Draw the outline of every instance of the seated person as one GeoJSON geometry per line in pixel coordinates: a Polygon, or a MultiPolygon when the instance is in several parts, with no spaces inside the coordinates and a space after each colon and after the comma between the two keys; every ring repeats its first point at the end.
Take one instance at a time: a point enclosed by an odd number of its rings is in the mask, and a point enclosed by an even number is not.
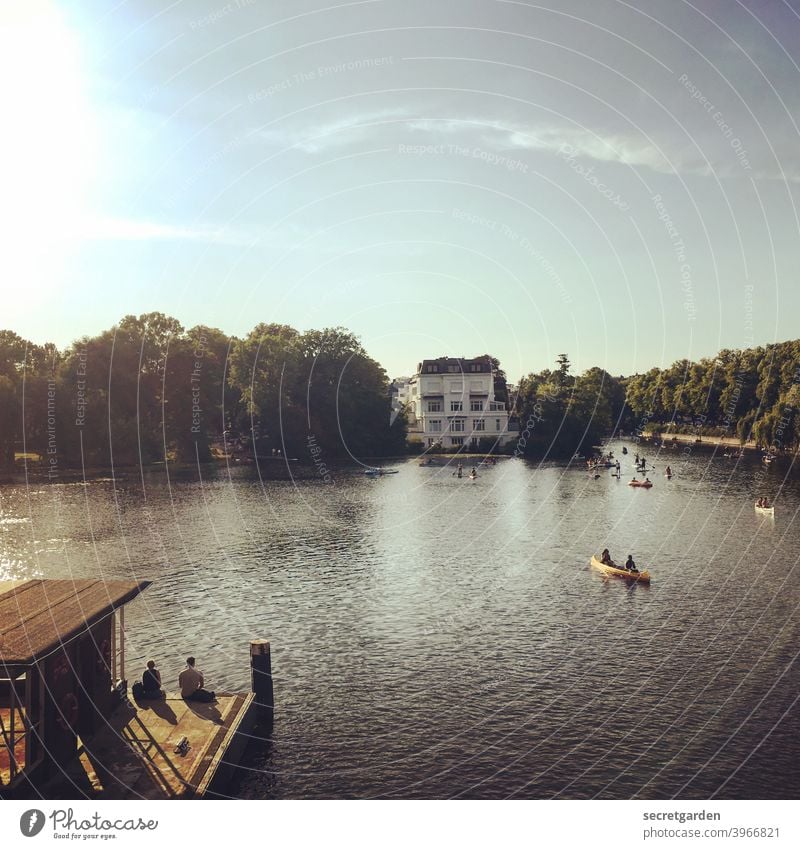
{"type": "Polygon", "coordinates": [[[606,565],[613,565],[613,562],[610,556],[609,550],[607,548],[603,550],[601,557],[601,562],[606,565]]]}
{"type": "Polygon", "coordinates": [[[157,668],[154,660],[147,661],[147,667],[142,676],[142,682],[143,690],[141,694],[143,698],[159,698],[163,695],[161,688],[161,675],[157,668]]]}
{"type": "Polygon", "coordinates": [[[634,561],[631,554],[629,554],[624,568],[629,571],[634,572],[639,572],[634,561]]]}
{"type": "Polygon", "coordinates": [[[186,660],[187,666],[179,675],[179,685],[183,699],[202,702],[211,702],[216,700],[215,692],[204,690],[204,678],[203,673],[195,669],[195,658],[190,656],[186,660]]]}

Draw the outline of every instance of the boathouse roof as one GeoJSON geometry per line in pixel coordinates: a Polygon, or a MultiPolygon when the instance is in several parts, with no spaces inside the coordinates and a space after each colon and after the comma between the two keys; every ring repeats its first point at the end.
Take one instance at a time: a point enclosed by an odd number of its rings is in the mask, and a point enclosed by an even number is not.
{"type": "Polygon", "coordinates": [[[29,665],[90,628],[133,599],[150,585],[151,581],[57,580],[53,579],[0,583],[0,666],[22,666],[29,665]]]}

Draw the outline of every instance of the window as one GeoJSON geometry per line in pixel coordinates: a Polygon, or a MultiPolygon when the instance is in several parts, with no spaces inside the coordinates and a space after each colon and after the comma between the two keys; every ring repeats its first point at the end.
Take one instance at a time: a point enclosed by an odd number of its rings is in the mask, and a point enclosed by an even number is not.
{"type": "Polygon", "coordinates": [[[479,363],[471,363],[469,367],[470,372],[480,372],[481,370],[481,364],[479,363]]]}
{"type": "Polygon", "coordinates": [[[463,409],[463,402],[459,400],[457,401],[451,399],[450,406],[450,412],[461,412],[463,409]]]}
{"type": "Polygon", "coordinates": [[[425,367],[425,371],[428,373],[438,373],[439,369],[438,364],[433,363],[435,364],[429,364],[425,367]]]}
{"type": "Polygon", "coordinates": [[[454,446],[462,446],[464,441],[464,437],[452,437],[451,440],[451,444],[454,446]]]}
{"type": "Polygon", "coordinates": [[[463,419],[454,419],[451,424],[451,429],[455,432],[463,432],[465,428],[465,423],[463,419]]]}
{"type": "Polygon", "coordinates": [[[490,409],[493,411],[500,411],[505,409],[505,404],[502,402],[490,402],[490,409]]]}
{"type": "Polygon", "coordinates": [[[470,408],[471,412],[479,412],[483,411],[483,400],[470,400],[470,408]]]}
{"type": "Polygon", "coordinates": [[[496,432],[501,430],[501,419],[497,418],[499,419],[495,419],[496,428],[496,432]]]}
{"type": "Polygon", "coordinates": [[[474,419],[474,431],[485,431],[485,419],[474,419]]]}
{"type": "Polygon", "coordinates": [[[442,412],[442,402],[437,400],[438,401],[427,401],[427,412],[442,412]]]}
{"type": "Polygon", "coordinates": [[[448,365],[446,370],[450,373],[459,373],[461,368],[457,365],[448,365]]]}
{"type": "Polygon", "coordinates": [[[430,432],[441,432],[441,420],[437,419],[429,421],[430,427],[430,432]]]}

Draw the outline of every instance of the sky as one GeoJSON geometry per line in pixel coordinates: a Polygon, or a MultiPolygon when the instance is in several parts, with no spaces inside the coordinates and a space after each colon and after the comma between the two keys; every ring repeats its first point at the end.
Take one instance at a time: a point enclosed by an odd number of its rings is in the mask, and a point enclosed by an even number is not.
{"type": "Polygon", "coordinates": [[[800,0],[635,0],[496,0],[373,0],[339,3],[318,0],[28,1],[3,5],[0,54],[7,122],[0,159],[4,250],[0,253],[1,325],[35,342],[65,346],[82,335],[99,333],[127,314],[159,311],[243,337],[257,322],[280,322],[304,329],[338,325],[351,329],[391,376],[408,375],[423,357],[493,354],[512,378],[550,366],[565,351],[578,371],[597,365],[617,375],[799,336],[800,158],[800,0]]]}

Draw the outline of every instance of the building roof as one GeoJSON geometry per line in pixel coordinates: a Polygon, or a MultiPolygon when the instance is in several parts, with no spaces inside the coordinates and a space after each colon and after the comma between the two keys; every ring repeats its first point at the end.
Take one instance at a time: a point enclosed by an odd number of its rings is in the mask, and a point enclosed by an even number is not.
{"type": "Polygon", "coordinates": [[[150,581],[56,580],[32,580],[22,583],[0,584],[0,664],[11,666],[29,665],[86,630],[130,601],[150,585],[150,581]]]}
{"type": "Polygon", "coordinates": [[[489,355],[482,355],[474,358],[463,358],[443,357],[427,359],[418,364],[417,371],[418,374],[423,372],[426,366],[435,364],[439,366],[439,372],[446,372],[448,366],[458,367],[459,371],[469,372],[469,364],[478,364],[482,366],[481,371],[492,373],[492,361],[489,355]]]}

